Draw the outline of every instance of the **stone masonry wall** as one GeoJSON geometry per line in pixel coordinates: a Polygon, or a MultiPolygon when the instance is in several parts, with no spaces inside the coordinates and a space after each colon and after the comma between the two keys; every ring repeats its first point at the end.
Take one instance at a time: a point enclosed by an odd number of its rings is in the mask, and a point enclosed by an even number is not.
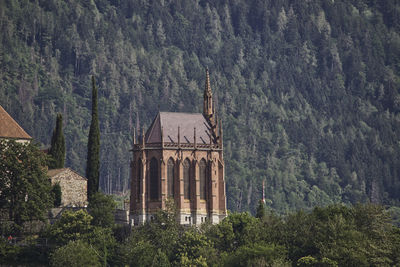
{"type": "Polygon", "coordinates": [[[87,180],[78,174],[73,171],[69,169],[64,169],[66,170],[58,174],[51,178],[52,184],[59,183],[61,188],[62,193],[61,206],[64,207],[83,207],[87,206],[87,180]]]}

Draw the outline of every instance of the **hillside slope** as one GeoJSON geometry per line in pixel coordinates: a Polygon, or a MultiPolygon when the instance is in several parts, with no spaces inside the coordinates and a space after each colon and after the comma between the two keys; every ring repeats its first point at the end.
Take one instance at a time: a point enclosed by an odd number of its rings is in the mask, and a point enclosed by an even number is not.
{"type": "Polygon", "coordinates": [[[62,112],[65,120],[65,135],[67,143],[67,165],[84,174],[87,137],[90,121],[90,75],[96,75],[99,87],[99,111],[101,134],[101,187],[107,192],[117,192],[128,188],[131,135],[134,127],[147,127],[158,110],[198,112],[201,108],[204,68],[209,68],[218,111],[224,122],[224,135],[228,208],[232,210],[255,210],[257,200],[261,197],[261,182],[266,179],[266,195],[272,208],[280,212],[338,202],[352,203],[370,201],[400,206],[400,3],[394,0],[380,1],[324,1],[283,0],[191,1],[146,0],[128,1],[108,0],[90,1],[0,0],[0,104],[38,141],[48,145],[57,112],[62,112]]]}

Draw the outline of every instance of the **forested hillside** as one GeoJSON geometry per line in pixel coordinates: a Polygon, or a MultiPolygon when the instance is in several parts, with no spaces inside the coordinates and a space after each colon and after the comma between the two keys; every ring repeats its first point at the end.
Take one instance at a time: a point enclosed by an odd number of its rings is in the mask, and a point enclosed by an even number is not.
{"type": "Polygon", "coordinates": [[[128,188],[131,139],[133,128],[148,127],[158,110],[201,112],[205,67],[209,67],[218,113],[223,119],[228,209],[254,211],[261,196],[261,182],[265,179],[268,205],[282,213],[293,210],[338,202],[377,202],[400,206],[400,2],[395,0],[376,1],[314,0],[240,0],[230,1],[140,0],[136,1],[20,0],[0,0],[0,104],[38,141],[49,145],[57,111],[63,113],[67,151],[66,164],[84,174],[91,105],[90,76],[95,75],[99,88],[99,113],[101,137],[101,186],[105,192],[117,192],[128,188]]]}

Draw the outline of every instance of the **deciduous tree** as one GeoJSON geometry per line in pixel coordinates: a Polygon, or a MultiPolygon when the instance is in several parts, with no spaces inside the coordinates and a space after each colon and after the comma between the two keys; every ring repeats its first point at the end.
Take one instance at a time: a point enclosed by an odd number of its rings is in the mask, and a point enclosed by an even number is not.
{"type": "Polygon", "coordinates": [[[12,140],[10,141],[0,140],[0,209],[4,209],[8,211],[8,216],[9,220],[13,221],[17,226],[22,227],[23,223],[27,221],[38,220],[44,220],[46,212],[53,204],[53,200],[51,192],[51,185],[46,173],[46,167],[48,159],[44,153],[40,151],[38,147],[32,143],[19,143],[12,140]]]}

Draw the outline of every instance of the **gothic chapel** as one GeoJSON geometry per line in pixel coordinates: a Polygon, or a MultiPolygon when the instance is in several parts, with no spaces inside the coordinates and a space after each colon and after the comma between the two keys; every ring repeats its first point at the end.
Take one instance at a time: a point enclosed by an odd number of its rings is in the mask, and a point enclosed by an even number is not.
{"type": "Polygon", "coordinates": [[[206,221],[217,223],[227,216],[224,171],[222,125],[217,120],[213,105],[212,93],[210,85],[208,69],[207,68],[204,95],[203,114],[197,113],[159,112],[146,133],[143,131],[138,143],[134,136],[133,157],[131,164],[130,218],[134,225],[138,225],[152,219],[157,210],[166,208],[166,199],[173,199],[178,211],[178,221],[182,224],[200,224],[206,221]]]}

